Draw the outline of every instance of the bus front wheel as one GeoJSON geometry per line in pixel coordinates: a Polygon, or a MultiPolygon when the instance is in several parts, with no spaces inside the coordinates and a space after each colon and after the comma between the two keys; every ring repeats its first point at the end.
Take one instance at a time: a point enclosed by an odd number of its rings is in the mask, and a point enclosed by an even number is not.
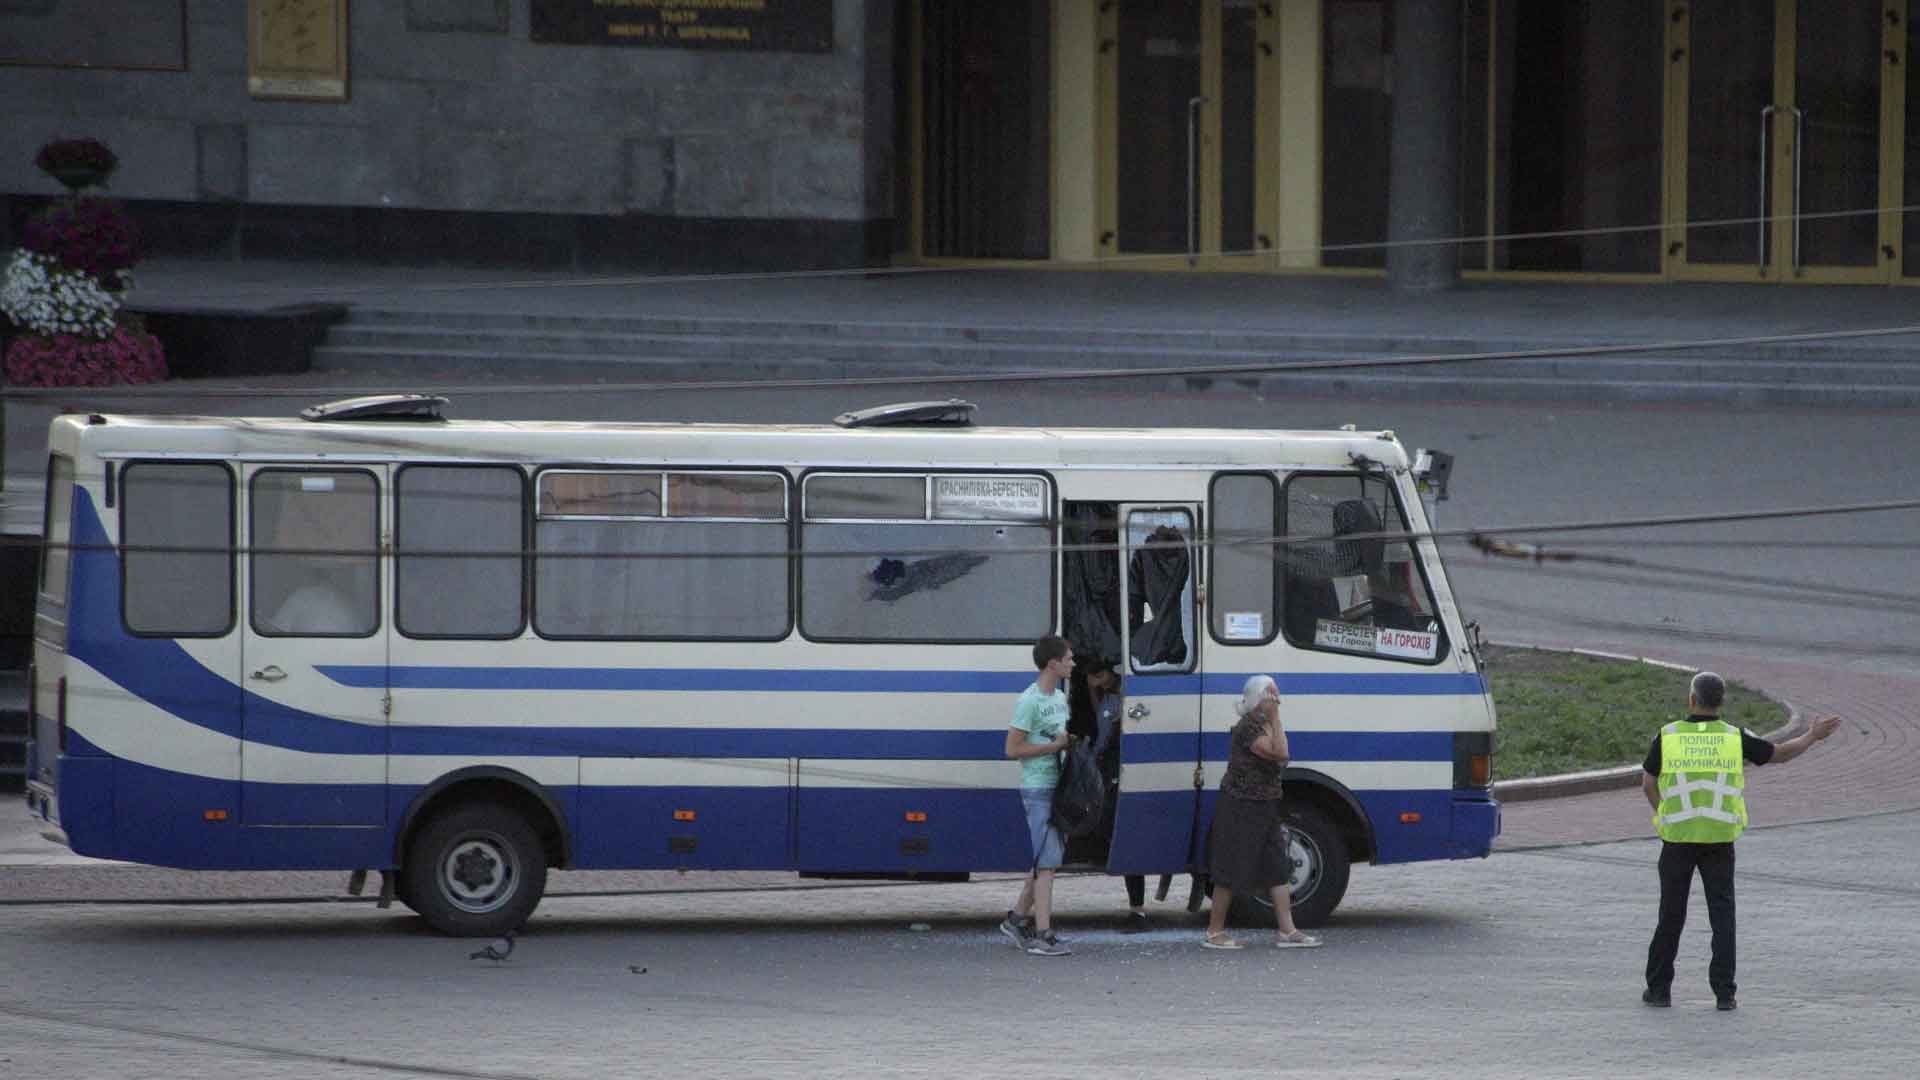
{"type": "MultiPolygon", "coordinates": [[[[1345,840],[1322,810],[1312,804],[1288,802],[1283,812],[1291,837],[1289,853],[1293,863],[1290,891],[1292,915],[1297,926],[1312,928],[1324,925],[1342,900],[1349,882],[1350,858],[1345,840]]],[[[1270,895],[1234,895],[1229,915],[1233,925],[1269,927],[1277,923],[1270,895]]]]}
{"type": "Polygon", "coordinates": [[[409,845],[398,894],[436,930],[459,937],[498,936],[521,928],[543,895],[547,873],[545,853],[535,829],[510,807],[467,802],[438,815],[424,824],[409,845]]]}

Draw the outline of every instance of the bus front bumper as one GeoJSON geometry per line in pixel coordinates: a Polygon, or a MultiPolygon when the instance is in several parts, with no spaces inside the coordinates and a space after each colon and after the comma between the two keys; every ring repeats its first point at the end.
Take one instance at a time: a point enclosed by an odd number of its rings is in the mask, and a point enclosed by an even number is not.
{"type": "Polygon", "coordinates": [[[1501,833],[1501,806],[1489,793],[1479,791],[1465,792],[1456,790],[1452,803],[1450,847],[1453,859],[1484,858],[1490,854],[1494,838],[1501,833]]]}

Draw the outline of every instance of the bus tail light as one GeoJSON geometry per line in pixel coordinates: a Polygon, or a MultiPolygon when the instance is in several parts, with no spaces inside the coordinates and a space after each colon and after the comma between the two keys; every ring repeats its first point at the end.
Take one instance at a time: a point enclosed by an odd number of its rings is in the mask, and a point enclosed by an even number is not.
{"type": "Polygon", "coordinates": [[[1491,785],[1491,756],[1486,754],[1470,756],[1470,774],[1471,786],[1478,787],[1486,787],[1491,785]]]}
{"type": "Polygon", "coordinates": [[[68,679],[63,675],[58,681],[56,693],[57,741],[58,750],[63,754],[68,750],[67,689],[68,679]]]}

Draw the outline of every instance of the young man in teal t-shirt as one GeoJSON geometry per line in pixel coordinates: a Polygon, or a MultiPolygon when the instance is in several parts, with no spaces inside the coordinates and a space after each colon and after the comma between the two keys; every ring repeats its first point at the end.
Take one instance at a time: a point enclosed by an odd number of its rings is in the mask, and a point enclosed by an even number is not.
{"type": "Polygon", "coordinates": [[[1007,757],[1021,762],[1021,795],[1033,853],[1033,868],[1015,905],[999,928],[1019,946],[1032,955],[1059,956],[1070,953],[1051,928],[1051,896],[1055,872],[1063,860],[1064,840],[1050,822],[1054,794],[1059,778],[1059,754],[1071,742],[1067,730],[1069,707],[1064,687],[1075,663],[1070,643],[1056,635],[1047,635],[1034,644],[1033,658],[1040,675],[1019,697],[1003,748],[1007,757]]]}

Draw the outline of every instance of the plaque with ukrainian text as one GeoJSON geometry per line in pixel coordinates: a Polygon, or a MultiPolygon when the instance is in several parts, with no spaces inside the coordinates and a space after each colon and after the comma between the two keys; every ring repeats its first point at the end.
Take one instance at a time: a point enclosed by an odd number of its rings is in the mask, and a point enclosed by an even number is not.
{"type": "Polygon", "coordinates": [[[347,0],[248,0],[248,89],[253,98],[339,102],[347,100],[347,0]]]}
{"type": "Polygon", "coordinates": [[[556,44],[617,45],[767,51],[830,52],[833,47],[833,0],[532,0],[531,37],[534,42],[556,44]]]}

